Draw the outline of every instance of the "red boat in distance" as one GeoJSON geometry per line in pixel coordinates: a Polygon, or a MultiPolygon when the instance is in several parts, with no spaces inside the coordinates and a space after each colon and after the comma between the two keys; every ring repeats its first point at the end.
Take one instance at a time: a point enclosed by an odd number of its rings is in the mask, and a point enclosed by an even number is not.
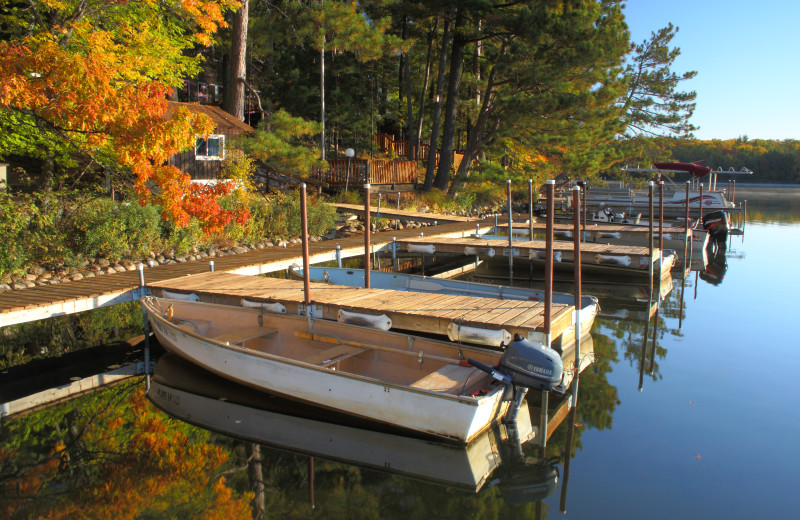
{"type": "Polygon", "coordinates": [[[697,163],[677,162],[657,162],[653,164],[657,169],[684,171],[690,173],[695,177],[700,178],[712,171],[712,168],[697,163]]]}

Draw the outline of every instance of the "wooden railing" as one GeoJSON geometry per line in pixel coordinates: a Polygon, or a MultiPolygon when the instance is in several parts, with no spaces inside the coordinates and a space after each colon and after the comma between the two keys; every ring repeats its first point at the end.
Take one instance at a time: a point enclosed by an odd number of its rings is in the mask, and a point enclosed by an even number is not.
{"type": "Polygon", "coordinates": [[[334,186],[360,186],[366,183],[380,185],[403,184],[416,184],[418,180],[418,167],[415,161],[353,159],[349,161],[345,159],[338,160],[328,160],[329,169],[312,168],[309,176],[310,180],[334,186]]]}
{"type": "MultiPolygon", "coordinates": [[[[375,137],[375,143],[382,151],[393,153],[399,156],[410,157],[411,152],[408,140],[395,140],[393,136],[389,134],[377,134],[375,137]]],[[[426,163],[428,159],[430,151],[430,145],[422,143],[419,146],[418,159],[426,163]]],[[[463,158],[463,154],[452,152],[452,170],[456,172],[463,158]]],[[[435,166],[438,167],[440,154],[437,150],[435,158],[435,166]]]]}

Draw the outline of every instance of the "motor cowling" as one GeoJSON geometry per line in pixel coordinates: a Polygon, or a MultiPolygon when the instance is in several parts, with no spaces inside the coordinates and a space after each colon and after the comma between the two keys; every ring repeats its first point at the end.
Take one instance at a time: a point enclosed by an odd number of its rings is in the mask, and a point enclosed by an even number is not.
{"type": "Polygon", "coordinates": [[[717,236],[722,235],[727,236],[729,228],[728,223],[727,214],[723,211],[714,211],[704,214],[702,219],[703,229],[713,236],[717,236]]]}
{"type": "Polygon", "coordinates": [[[563,364],[560,354],[553,349],[541,344],[535,343],[523,338],[521,334],[517,333],[512,341],[507,345],[504,353],[499,362],[500,370],[511,378],[512,384],[538,390],[549,391],[556,387],[561,381],[563,377],[563,364]]]}

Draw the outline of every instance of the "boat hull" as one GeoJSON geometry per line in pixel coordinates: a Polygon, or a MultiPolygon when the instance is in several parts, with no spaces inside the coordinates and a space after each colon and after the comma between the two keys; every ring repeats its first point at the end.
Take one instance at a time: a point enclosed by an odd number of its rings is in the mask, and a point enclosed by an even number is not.
{"type": "MultiPolygon", "coordinates": [[[[317,406],[430,435],[467,443],[487,428],[504,413],[507,406],[502,400],[504,387],[498,386],[485,396],[454,395],[418,389],[406,385],[345,372],[233,344],[224,344],[186,329],[171,321],[149,300],[142,301],[154,334],[165,349],[209,371],[238,383],[317,406]]],[[[339,338],[352,337],[363,342],[372,341],[380,345],[382,336],[390,333],[330,322],[283,315],[270,316],[255,310],[194,302],[174,302],[169,304],[182,309],[189,305],[221,320],[233,320],[232,314],[245,313],[251,327],[260,320],[266,325],[277,319],[290,322],[300,331],[321,337],[334,334],[339,338]]],[[[415,341],[415,346],[423,350],[432,346],[421,346],[415,341]]],[[[288,336],[280,341],[292,341],[288,336]]]]}

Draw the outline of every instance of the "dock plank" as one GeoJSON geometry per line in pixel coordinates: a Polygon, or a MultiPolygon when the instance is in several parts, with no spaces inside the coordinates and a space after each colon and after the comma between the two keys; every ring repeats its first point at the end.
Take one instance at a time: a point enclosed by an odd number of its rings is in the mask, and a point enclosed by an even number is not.
{"type": "MultiPolygon", "coordinates": [[[[455,321],[470,326],[500,328],[526,335],[532,332],[541,332],[544,328],[543,304],[539,302],[408,292],[400,292],[381,289],[356,289],[360,297],[355,300],[338,301],[334,286],[325,283],[326,291],[317,291],[313,302],[323,306],[326,318],[334,318],[338,309],[343,307],[361,312],[385,314],[391,318],[396,328],[446,335],[448,325],[455,321]]],[[[273,294],[272,287],[277,286],[284,288],[291,283],[297,288],[288,298],[276,299],[289,307],[303,301],[302,290],[303,282],[260,277],[250,277],[228,273],[206,273],[151,284],[151,291],[158,296],[164,290],[186,289],[193,286],[202,300],[220,303],[237,304],[242,297],[257,299],[259,294],[273,294]],[[237,278],[248,278],[245,284],[237,278]]],[[[552,335],[559,336],[571,323],[573,309],[571,305],[553,304],[552,335]]],[[[343,291],[353,291],[353,288],[343,288],[343,291]]]]}

